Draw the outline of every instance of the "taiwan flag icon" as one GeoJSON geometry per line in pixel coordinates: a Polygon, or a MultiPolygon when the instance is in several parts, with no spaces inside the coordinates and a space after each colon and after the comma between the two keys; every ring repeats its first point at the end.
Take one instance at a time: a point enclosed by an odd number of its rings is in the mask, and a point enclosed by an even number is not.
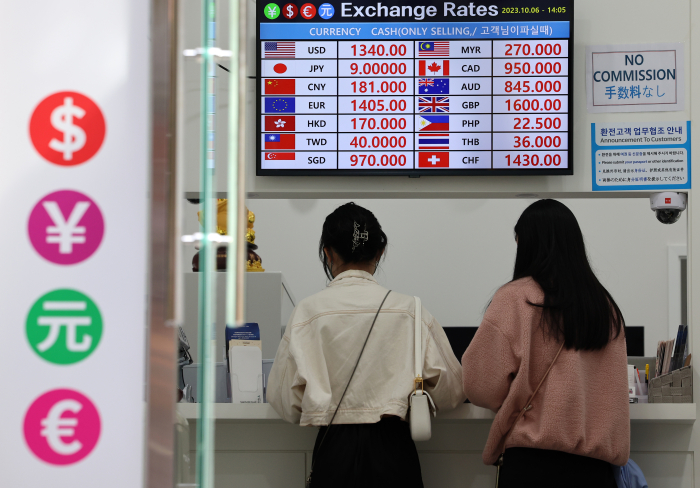
{"type": "Polygon", "coordinates": [[[449,168],[449,152],[419,152],[419,168],[449,168]]]}
{"type": "Polygon", "coordinates": [[[265,120],[264,125],[264,131],[267,132],[295,132],[295,116],[281,116],[269,115],[264,117],[265,120]]]}
{"type": "Polygon", "coordinates": [[[295,94],[295,79],[265,79],[264,83],[265,87],[265,95],[284,95],[295,94]]]}
{"type": "Polygon", "coordinates": [[[295,113],[295,98],[291,97],[279,98],[272,97],[268,98],[265,98],[265,113],[295,113]]]}
{"type": "Polygon", "coordinates": [[[295,149],[295,134],[265,134],[265,145],[264,150],[291,150],[295,149]]]}

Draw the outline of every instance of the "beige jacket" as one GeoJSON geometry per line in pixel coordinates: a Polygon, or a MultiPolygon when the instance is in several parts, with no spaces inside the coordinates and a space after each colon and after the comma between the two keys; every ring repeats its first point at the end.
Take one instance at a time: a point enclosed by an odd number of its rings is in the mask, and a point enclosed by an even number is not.
{"type": "MultiPolygon", "coordinates": [[[[303,425],[327,425],[345,388],[377,310],[388,290],[378,284],[371,274],[351,269],[338,275],[326,289],[300,302],[293,312],[278,350],[268,382],[267,400],[285,420],[303,425]]],[[[408,408],[408,396],[413,391],[414,369],[414,315],[415,303],[413,297],[392,291],[383,306],[346,395],[333,424],[377,423],[383,415],[393,415],[405,419],[408,408]]],[[[453,409],[465,400],[461,382],[461,368],[441,327],[428,311],[423,308],[423,374],[426,389],[431,395],[438,409],[453,409]]]]}

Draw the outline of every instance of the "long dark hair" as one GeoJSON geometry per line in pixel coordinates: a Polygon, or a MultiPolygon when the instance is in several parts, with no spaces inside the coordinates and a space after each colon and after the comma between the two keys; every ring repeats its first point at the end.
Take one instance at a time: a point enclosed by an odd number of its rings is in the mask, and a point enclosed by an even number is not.
{"type": "Polygon", "coordinates": [[[563,341],[567,349],[584,350],[598,350],[604,348],[613,337],[619,336],[624,325],[622,313],[610,294],[599,281],[591,268],[585,248],[582,232],[574,215],[568,207],[556,200],[546,199],[531,204],[521,215],[514,229],[517,240],[517,251],[513,276],[513,280],[530,277],[538,283],[544,292],[544,303],[531,305],[543,308],[541,325],[548,334],[563,341]]]}
{"type": "Polygon", "coordinates": [[[325,219],[319,244],[319,258],[322,262],[325,274],[330,279],[334,279],[323,248],[331,248],[346,263],[361,263],[375,261],[389,243],[387,237],[378,221],[372,212],[352,202],[349,202],[337,208],[330,214],[325,219]]]}

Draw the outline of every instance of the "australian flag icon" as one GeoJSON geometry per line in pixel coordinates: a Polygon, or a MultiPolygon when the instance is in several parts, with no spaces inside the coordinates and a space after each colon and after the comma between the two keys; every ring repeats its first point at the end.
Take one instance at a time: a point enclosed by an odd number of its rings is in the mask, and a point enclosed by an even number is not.
{"type": "Polygon", "coordinates": [[[419,94],[449,94],[449,78],[440,78],[430,79],[420,78],[419,83],[418,90],[419,94]]]}

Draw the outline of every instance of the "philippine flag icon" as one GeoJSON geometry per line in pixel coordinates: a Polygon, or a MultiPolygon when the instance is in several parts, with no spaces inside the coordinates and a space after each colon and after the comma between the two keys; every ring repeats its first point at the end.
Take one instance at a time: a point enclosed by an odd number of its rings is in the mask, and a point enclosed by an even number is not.
{"type": "Polygon", "coordinates": [[[431,116],[425,115],[419,117],[418,123],[420,127],[419,130],[421,131],[430,132],[435,131],[444,132],[449,131],[449,115],[437,115],[431,116]]]}
{"type": "Polygon", "coordinates": [[[419,152],[419,168],[449,168],[449,152],[419,152]]]}
{"type": "Polygon", "coordinates": [[[291,97],[277,98],[273,97],[265,98],[265,113],[295,113],[295,98],[291,97]]]}
{"type": "Polygon", "coordinates": [[[265,134],[265,145],[264,150],[291,150],[295,149],[295,134],[265,134]]]}

